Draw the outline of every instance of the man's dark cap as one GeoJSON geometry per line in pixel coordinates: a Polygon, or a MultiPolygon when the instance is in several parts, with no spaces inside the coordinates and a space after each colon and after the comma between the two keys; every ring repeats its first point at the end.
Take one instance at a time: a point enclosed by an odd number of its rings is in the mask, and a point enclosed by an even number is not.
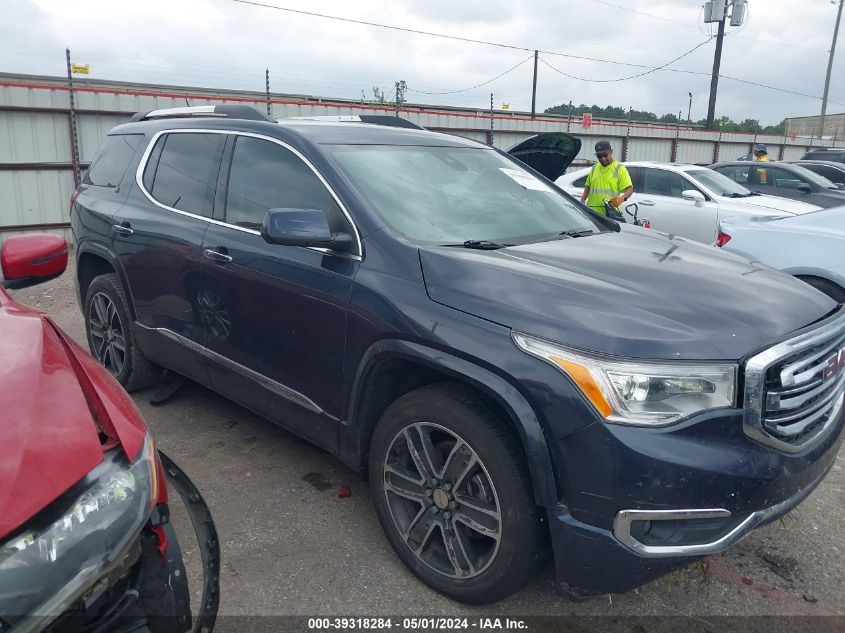
{"type": "Polygon", "coordinates": [[[595,145],[595,152],[598,153],[608,151],[612,151],[611,144],[606,140],[599,140],[595,145]]]}

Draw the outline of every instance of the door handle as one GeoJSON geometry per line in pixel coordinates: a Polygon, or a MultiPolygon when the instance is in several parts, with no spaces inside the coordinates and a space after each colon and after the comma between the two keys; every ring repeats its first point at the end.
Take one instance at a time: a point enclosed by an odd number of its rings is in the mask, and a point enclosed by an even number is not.
{"type": "Polygon", "coordinates": [[[222,264],[231,263],[234,259],[230,255],[210,249],[205,249],[202,254],[208,259],[217,263],[222,264]]]}
{"type": "Polygon", "coordinates": [[[135,232],[129,226],[125,225],[113,225],[111,230],[119,235],[126,237],[130,236],[135,232]]]}
{"type": "Polygon", "coordinates": [[[638,201],[640,205],[645,206],[655,206],[655,202],[648,200],[641,200],[639,201],[638,201]]]}

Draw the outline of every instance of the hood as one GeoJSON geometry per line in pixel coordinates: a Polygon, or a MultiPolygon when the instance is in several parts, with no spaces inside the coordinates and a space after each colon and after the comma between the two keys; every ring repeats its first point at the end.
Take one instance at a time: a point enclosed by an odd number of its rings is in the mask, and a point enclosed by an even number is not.
{"type": "Polygon", "coordinates": [[[13,302],[0,290],[0,374],[0,409],[2,416],[0,427],[0,540],[22,525],[80,480],[103,460],[103,452],[96,427],[75,373],[61,340],[47,318],[13,302]]]}
{"type": "Polygon", "coordinates": [[[772,230],[794,233],[819,235],[841,239],[845,239],[845,206],[829,208],[799,216],[776,217],[748,217],[736,216],[720,221],[720,225],[726,227],[739,227],[751,229],[772,230]]]}
{"type": "Polygon", "coordinates": [[[434,301],[517,330],[590,351],[632,358],[735,360],[829,314],[838,304],[804,283],[762,265],[680,238],[670,238],[652,231],[622,226],[622,231],[486,251],[435,247],[421,249],[420,255],[427,292],[434,301]]]}
{"type": "Polygon", "coordinates": [[[530,137],[509,149],[508,153],[521,161],[553,182],[562,175],[581,150],[581,141],[573,136],[560,132],[539,134],[530,137]]]}
{"type": "Polygon", "coordinates": [[[762,194],[743,198],[732,198],[722,197],[722,200],[743,205],[758,207],[771,211],[785,212],[793,215],[797,215],[806,213],[820,209],[818,206],[795,200],[762,194]]]}

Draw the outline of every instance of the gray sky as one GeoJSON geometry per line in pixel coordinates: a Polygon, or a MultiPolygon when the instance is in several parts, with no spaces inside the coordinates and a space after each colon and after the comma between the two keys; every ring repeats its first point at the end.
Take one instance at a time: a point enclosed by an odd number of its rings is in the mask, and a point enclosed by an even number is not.
{"type": "MultiPolygon", "coordinates": [[[[528,61],[506,75],[483,87],[450,95],[427,95],[420,93],[462,90],[489,80],[531,56],[529,52],[377,28],[236,3],[231,0],[89,0],[0,0],[0,72],[64,75],[64,48],[71,47],[75,63],[90,63],[92,78],[263,91],[265,68],[270,67],[272,91],[349,98],[371,97],[373,85],[391,93],[395,80],[404,79],[409,86],[408,101],[488,108],[491,91],[497,106],[509,102],[512,109],[530,110],[532,62],[528,61]]],[[[343,2],[339,0],[258,0],[267,4],[564,54],[652,66],[661,65],[709,39],[699,0],[408,0],[343,2]]],[[[837,7],[828,0],[749,0],[748,23],[725,39],[721,74],[821,97],[837,7]]],[[[539,63],[537,111],[562,102],[628,106],[661,114],[687,112],[688,92],[693,92],[692,119],[705,118],[715,39],[670,67],[704,74],[659,71],[637,79],[599,83],[569,78],[539,63]]],[[[764,125],[779,122],[783,117],[819,114],[821,101],[721,79],[716,113],[738,119],[759,118],[764,125]]],[[[568,75],[612,81],[647,69],[541,53],[540,58],[568,75]]],[[[845,112],[845,62],[840,41],[833,69],[828,112],[845,112]]]]}

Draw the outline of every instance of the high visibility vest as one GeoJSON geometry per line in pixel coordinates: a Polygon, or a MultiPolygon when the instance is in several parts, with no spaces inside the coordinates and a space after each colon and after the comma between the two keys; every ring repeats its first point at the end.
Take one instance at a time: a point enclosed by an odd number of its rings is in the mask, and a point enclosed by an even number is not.
{"type": "MultiPolygon", "coordinates": [[[[760,185],[767,185],[767,170],[762,168],[758,168],[758,180],[760,185]]],[[[764,155],[760,157],[756,157],[756,162],[769,162],[768,155],[764,155]]]]}
{"type": "Polygon", "coordinates": [[[590,189],[586,204],[599,214],[605,215],[604,200],[615,198],[633,184],[626,168],[616,160],[604,168],[599,162],[595,164],[589,174],[585,183],[590,189]]]}

